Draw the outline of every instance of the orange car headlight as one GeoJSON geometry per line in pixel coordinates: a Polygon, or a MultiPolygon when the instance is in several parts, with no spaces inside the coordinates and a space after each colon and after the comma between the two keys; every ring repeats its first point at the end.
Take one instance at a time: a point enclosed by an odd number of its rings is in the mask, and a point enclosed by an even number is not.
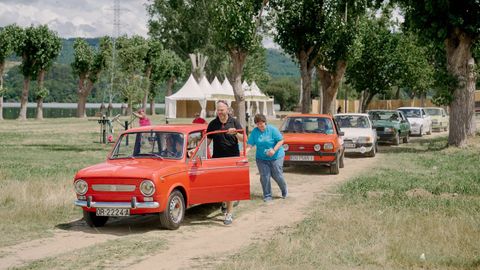
{"type": "Polygon", "coordinates": [[[332,150],[334,149],[334,145],[331,143],[325,143],[323,148],[325,149],[323,150],[332,150]]]}

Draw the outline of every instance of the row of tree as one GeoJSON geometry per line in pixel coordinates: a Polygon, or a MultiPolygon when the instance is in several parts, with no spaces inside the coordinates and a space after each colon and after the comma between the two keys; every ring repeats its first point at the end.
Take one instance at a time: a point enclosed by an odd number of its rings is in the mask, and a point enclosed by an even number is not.
{"type": "Polygon", "coordinates": [[[401,85],[396,89],[407,88],[412,95],[425,96],[426,92],[433,87],[438,90],[434,99],[438,104],[449,105],[451,113],[449,145],[464,146],[468,137],[475,135],[475,123],[473,113],[476,72],[472,50],[480,32],[480,7],[476,1],[443,1],[425,0],[421,1],[401,0],[392,1],[370,0],[361,1],[349,0],[231,0],[205,1],[199,0],[181,1],[155,0],[148,7],[150,18],[150,34],[161,41],[166,47],[176,50],[180,55],[199,50],[215,59],[208,68],[207,72],[217,73],[226,66],[221,64],[227,53],[231,64],[228,74],[232,81],[237,103],[236,115],[244,115],[244,97],[241,83],[245,65],[260,44],[260,31],[270,32],[284,51],[295,58],[299,65],[302,82],[301,101],[301,112],[310,113],[313,80],[311,75],[316,74],[321,87],[322,109],[323,113],[334,113],[334,104],[340,84],[345,79],[361,95],[363,109],[375,95],[385,93],[394,85],[401,85]],[[401,25],[392,24],[391,14],[393,9],[402,11],[405,22],[401,25]]]}

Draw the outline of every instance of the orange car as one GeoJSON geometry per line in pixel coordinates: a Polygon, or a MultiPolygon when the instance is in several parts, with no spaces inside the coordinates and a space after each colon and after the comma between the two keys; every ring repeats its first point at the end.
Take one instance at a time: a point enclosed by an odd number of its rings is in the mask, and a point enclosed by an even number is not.
{"type": "Polygon", "coordinates": [[[339,174],[339,168],[344,168],[344,151],[342,139],[343,134],[337,126],[332,116],[320,114],[299,114],[297,115],[291,115],[287,116],[281,128],[284,138],[284,146],[285,154],[284,165],[326,165],[330,166],[330,173],[335,174],[339,174]]]}
{"type": "MultiPolygon", "coordinates": [[[[187,125],[172,125],[150,126],[131,129],[120,135],[106,162],[82,169],[74,177],[74,186],[77,197],[74,205],[82,207],[84,218],[88,225],[95,227],[103,226],[111,216],[124,216],[150,214],[157,214],[162,227],[169,229],[177,229],[183,220],[186,207],[198,204],[250,199],[249,163],[245,153],[246,135],[243,142],[239,142],[241,149],[239,157],[210,158],[210,147],[207,143],[206,135],[225,131],[206,133],[207,125],[189,124],[187,125]]],[[[243,129],[237,131],[244,133],[243,129]]]]}

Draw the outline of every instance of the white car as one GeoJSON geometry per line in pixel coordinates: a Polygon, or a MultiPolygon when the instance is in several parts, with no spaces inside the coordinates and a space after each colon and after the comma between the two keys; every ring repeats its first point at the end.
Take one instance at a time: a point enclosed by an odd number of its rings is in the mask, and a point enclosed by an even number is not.
{"type": "Polygon", "coordinates": [[[421,107],[401,107],[397,109],[402,111],[407,118],[411,126],[411,131],[410,131],[412,135],[417,135],[422,136],[425,134],[431,135],[432,131],[432,121],[430,115],[421,107]]]}
{"type": "Polygon", "coordinates": [[[377,146],[377,136],[376,131],[373,127],[368,115],[369,114],[351,113],[347,113],[343,114],[337,114],[333,117],[341,131],[344,132],[343,140],[345,153],[359,153],[367,156],[374,157],[378,149],[377,146]]]}

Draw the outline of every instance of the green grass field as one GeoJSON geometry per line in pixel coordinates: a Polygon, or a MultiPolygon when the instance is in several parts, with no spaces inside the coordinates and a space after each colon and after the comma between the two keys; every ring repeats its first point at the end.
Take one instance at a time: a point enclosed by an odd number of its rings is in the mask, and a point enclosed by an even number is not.
{"type": "Polygon", "coordinates": [[[465,149],[446,148],[446,137],[432,139],[425,139],[420,142],[393,148],[387,148],[377,167],[370,173],[347,182],[336,190],[343,196],[338,198],[328,199],[321,198],[312,206],[309,217],[294,228],[278,231],[274,239],[251,246],[222,263],[219,269],[480,269],[480,173],[478,169],[480,153],[480,138],[473,139],[469,147],[465,149]]]}

